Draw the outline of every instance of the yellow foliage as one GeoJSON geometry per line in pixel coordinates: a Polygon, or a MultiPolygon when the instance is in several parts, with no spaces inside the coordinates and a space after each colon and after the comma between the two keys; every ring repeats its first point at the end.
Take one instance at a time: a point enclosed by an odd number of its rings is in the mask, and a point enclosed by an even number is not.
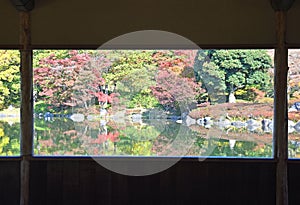
{"type": "Polygon", "coordinates": [[[168,68],[175,73],[179,75],[180,74],[182,73],[183,69],[183,67],[178,66],[175,66],[168,68]]]}
{"type": "Polygon", "coordinates": [[[299,91],[295,91],[292,95],[292,97],[296,99],[300,99],[300,92],[299,91]]]}
{"type": "Polygon", "coordinates": [[[20,63],[19,64],[20,59],[20,55],[19,51],[13,50],[0,50],[0,109],[2,109],[6,107],[11,104],[18,104],[20,98],[18,94],[20,91],[20,75],[19,71],[20,63]]]}
{"type": "Polygon", "coordinates": [[[237,95],[238,96],[247,94],[247,90],[242,89],[238,89],[235,93],[235,95],[237,95]]]}
{"type": "Polygon", "coordinates": [[[10,140],[8,136],[4,136],[3,138],[2,136],[0,143],[0,147],[3,147],[7,145],[8,143],[9,145],[9,140],[10,140]]]}
{"type": "Polygon", "coordinates": [[[273,98],[267,97],[265,97],[260,99],[256,102],[261,103],[273,103],[274,99],[273,101],[273,98]]]}
{"type": "Polygon", "coordinates": [[[133,155],[143,155],[147,156],[151,154],[152,143],[149,141],[141,141],[143,142],[138,142],[134,144],[132,149],[133,155]]]}

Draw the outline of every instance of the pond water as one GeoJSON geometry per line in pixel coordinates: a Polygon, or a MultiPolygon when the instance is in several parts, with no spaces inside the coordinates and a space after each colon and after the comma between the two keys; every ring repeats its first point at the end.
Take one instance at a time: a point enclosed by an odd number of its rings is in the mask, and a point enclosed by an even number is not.
{"type": "MultiPolygon", "coordinates": [[[[265,137],[257,133],[255,138],[247,137],[244,139],[237,139],[236,136],[241,134],[240,130],[228,134],[220,130],[216,130],[201,128],[196,126],[190,127],[170,121],[164,120],[150,120],[137,123],[126,121],[119,123],[111,121],[107,121],[94,122],[86,121],[78,123],[74,122],[67,118],[55,118],[50,121],[35,119],[34,155],[47,156],[53,155],[58,156],[87,156],[91,155],[108,156],[204,156],[223,156],[246,157],[272,157],[272,143],[262,139],[265,137]],[[232,139],[229,137],[232,133],[232,139]],[[262,138],[261,141],[257,138],[262,138]]],[[[19,155],[20,151],[20,142],[19,138],[20,134],[20,123],[15,123],[0,121],[0,152],[1,156],[19,155]]],[[[247,133],[242,134],[247,136],[247,133]]]]}
{"type": "MultiPolygon", "coordinates": [[[[67,118],[54,118],[49,121],[42,119],[35,119],[34,155],[39,156],[172,156],[180,156],[191,157],[195,156],[212,157],[272,157],[272,134],[260,131],[252,132],[243,128],[239,128],[223,130],[213,127],[207,129],[198,125],[193,125],[189,127],[172,121],[164,120],[145,120],[138,122],[134,122],[127,120],[119,121],[121,122],[100,120],[92,121],[74,122],[67,118]]],[[[0,121],[0,156],[12,156],[20,154],[20,123],[0,121]]],[[[289,143],[289,151],[290,157],[298,158],[300,150],[300,143],[292,139],[289,143]]]]}

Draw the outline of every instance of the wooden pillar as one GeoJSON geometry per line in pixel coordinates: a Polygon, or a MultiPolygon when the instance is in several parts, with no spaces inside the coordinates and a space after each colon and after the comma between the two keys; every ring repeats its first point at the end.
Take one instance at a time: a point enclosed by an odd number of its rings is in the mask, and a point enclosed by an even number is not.
{"type": "Polygon", "coordinates": [[[276,205],[288,205],[288,116],[287,87],[288,63],[288,49],[286,45],[286,31],[287,11],[292,7],[294,0],[271,0],[271,5],[275,12],[276,24],[276,35],[277,43],[275,51],[275,79],[274,86],[275,90],[274,103],[274,128],[273,137],[274,157],[276,161],[276,205]]]}
{"type": "Polygon", "coordinates": [[[288,64],[288,49],[286,45],[286,27],[287,11],[292,7],[294,0],[271,0],[272,7],[275,11],[276,23],[276,35],[277,43],[275,51],[275,80],[274,86],[275,90],[274,105],[274,131],[273,133],[274,157],[277,163],[276,166],[276,205],[288,205],[288,114],[287,107],[288,109],[287,94],[287,86],[288,64]]]}
{"type": "Polygon", "coordinates": [[[20,26],[21,62],[21,159],[22,157],[20,173],[21,178],[20,193],[20,205],[29,205],[29,190],[30,164],[30,160],[32,156],[33,152],[33,96],[32,92],[33,84],[32,80],[33,76],[32,72],[32,51],[30,46],[31,42],[30,25],[30,12],[26,11],[21,11],[19,15],[20,15],[20,26]]]}
{"type": "Polygon", "coordinates": [[[274,156],[277,162],[276,175],[276,205],[288,205],[288,180],[287,171],[288,149],[288,124],[287,101],[287,85],[288,63],[288,49],[285,44],[286,22],[286,11],[276,11],[276,24],[277,46],[275,50],[275,87],[274,110],[274,156]]]}

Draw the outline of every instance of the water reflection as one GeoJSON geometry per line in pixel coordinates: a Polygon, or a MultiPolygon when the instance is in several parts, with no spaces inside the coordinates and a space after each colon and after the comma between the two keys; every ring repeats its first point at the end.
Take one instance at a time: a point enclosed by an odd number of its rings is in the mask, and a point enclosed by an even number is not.
{"type": "MultiPolygon", "coordinates": [[[[94,121],[74,122],[67,118],[53,118],[50,122],[43,119],[35,119],[34,154],[41,156],[88,156],[92,155],[101,156],[207,156],[240,157],[272,157],[272,134],[261,131],[250,132],[246,127],[226,129],[221,130],[215,126],[208,129],[203,126],[195,125],[187,126],[167,120],[143,120],[139,122],[125,121],[121,122],[100,120],[94,121]]],[[[11,123],[0,120],[0,156],[15,156],[20,155],[20,123],[16,122],[11,123]]],[[[293,158],[300,158],[300,147],[299,134],[295,132],[290,134],[289,149],[289,156],[293,158]]]]}
{"type": "Polygon", "coordinates": [[[0,156],[16,156],[20,155],[20,123],[13,120],[9,120],[7,121],[0,121],[0,156]]]}
{"type": "Polygon", "coordinates": [[[74,122],[66,118],[56,118],[49,122],[36,119],[35,123],[35,155],[78,155],[123,156],[224,156],[247,157],[272,157],[272,136],[268,133],[252,133],[244,128],[238,128],[228,131],[213,127],[209,129],[196,125],[187,126],[168,120],[144,120],[140,122],[124,121],[120,122],[112,121],[92,121],[74,122]]]}

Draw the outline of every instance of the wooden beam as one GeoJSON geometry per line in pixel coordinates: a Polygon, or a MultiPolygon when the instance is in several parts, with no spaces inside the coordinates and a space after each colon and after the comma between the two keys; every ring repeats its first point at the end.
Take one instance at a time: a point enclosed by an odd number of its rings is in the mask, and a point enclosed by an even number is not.
{"type": "Polygon", "coordinates": [[[30,47],[31,43],[30,24],[30,12],[20,12],[20,32],[21,56],[21,119],[21,157],[22,157],[20,174],[21,178],[20,197],[20,205],[29,205],[29,187],[30,165],[30,161],[32,156],[33,150],[33,96],[32,92],[33,86],[32,77],[33,79],[32,60],[32,51],[30,47]]]}
{"type": "Polygon", "coordinates": [[[272,8],[276,11],[288,11],[292,6],[294,2],[294,0],[271,0],[271,4],[272,8]]]}
{"type": "Polygon", "coordinates": [[[31,11],[34,7],[34,0],[11,0],[12,3],[18,11],[31,11]]]}
{"type": "Polygon", "coordinates": [[[286,36],[286,11],[275,11],[276,19],[276,24],[277,46],[275,50],[275,81],[274,85],[275,89],[274,104],[274,130],[273,134],[274,142],[274,156],[277,161],[276,176],[276,205],[288,205],[288,180],[287,171],[288,149],[288,124],[287,101],[287,85],[288,63],[288,49],[285,42],[286,36]]]}

